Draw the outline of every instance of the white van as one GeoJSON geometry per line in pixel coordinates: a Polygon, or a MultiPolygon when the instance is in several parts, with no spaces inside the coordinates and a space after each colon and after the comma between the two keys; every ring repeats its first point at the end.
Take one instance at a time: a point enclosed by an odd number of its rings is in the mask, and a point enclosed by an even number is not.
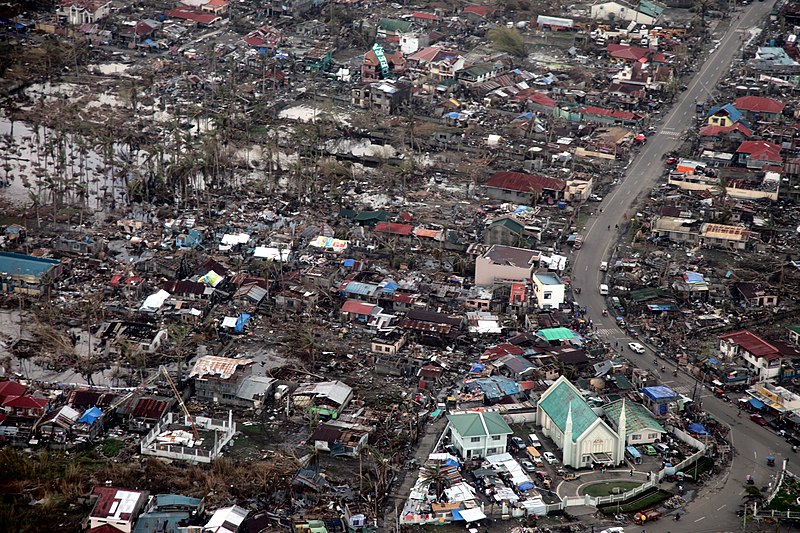
{"type": "Polygon", "coordinates": [[[604,284],[600,284],[599,289],[600,296],[601,295],[608,295],[609,293],[609,289],[608,285],[604,284]]]}
{"type": "Polygon", "coordinates": [[[529,440],[531,443],[531,445],[537,448],[541,447],[541,443],[537,435],[533,433],[532,433],[528,435],[529,440]]]}
{"type": "Polygon", "coordinates": [[[600,267],[599,269],[604,272],[608,270],[608,262],[604,261],[600,263],[600,267]]]}

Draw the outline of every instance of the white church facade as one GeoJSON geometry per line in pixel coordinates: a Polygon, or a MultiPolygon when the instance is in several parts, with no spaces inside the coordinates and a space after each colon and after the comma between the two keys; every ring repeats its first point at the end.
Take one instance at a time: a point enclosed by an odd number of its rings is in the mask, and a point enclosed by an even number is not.
{"type": "Polygon", "coordinates": [[[624,460],[626,422],[624,408],[620,414],[621,418],[618,425],[622,434],[618,434],[599,416],[595,413],[585,400],[579,390],[561,375],[540,397],[536,417],[537,425],[541,427],[543,434],[555,442],[562,452],[562,463],[575,469],[591,467],[595,463],[613,466],[621,464],[624,460]]]}

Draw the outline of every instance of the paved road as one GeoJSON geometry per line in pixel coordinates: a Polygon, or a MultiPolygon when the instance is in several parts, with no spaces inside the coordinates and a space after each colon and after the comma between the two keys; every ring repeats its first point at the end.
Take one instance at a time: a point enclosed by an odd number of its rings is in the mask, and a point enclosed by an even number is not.
{"type": "MultiPolygon", "coordinates": [[[[604,200],[600,206],[603,211],[588,223],[583,248],[574,255],[572,276],[575,286],[583,288],[578,300],[588,309],[601,334],[611,343],[617,341],[622,346],[633,340],[616,327],[613,316],[601,317],[601,311],[606,304],[598,289],[603,273],[599,271],[599,264],[610,257],[616,242],[614,226],[623,223],[623,215],[631,216],[638,197],[649,192],[658,181],[663,169],[663,155],[680,146],[679,136],[692,126],[696,100],[707,101],[713,87],[727,71],[734,57],[740,54],[742,40],[747,38],[745,30],[759,24],[772,8],[775,2],[756,2],[740,11],[738,19],[732,21],[731,28],[722,38],[717,50],[710,55],[671,110],[628,169],[623,181],[604,200]]],[[[647,532],[705,532],[742,531],[742,522],[734,515],[742,500],[745,474],[753,474],[758,486],[768,483],[770,475],[777,473],[776,468],[767,467],[765,459],[768,454],[775,455],[778,463],[787,456],[800,461],[800,456],[792,454],[790,446],[770,430],[756,425],[744,415],[738,419],[736,408],[716,398],[707,390],[702,390],[697,399],[702,402],[704,410],[733,427],[733,442],[737,453],[728,475],[712,480],[701,493],[700,497],[687,506],[685,516],[678,522],[663,520],[648,525],[647,532]]],[[[662,378],[664,383],[690,395],[696,382],[683,372],[674,378],[668,371],[662,378]]],[[[642,367],[658,371],[653,363],[654,355],[649,349],[642,355],[635,355],[626,348],[627,355],[642,367]]],[[[630,527],[625,530],[636,531],[642,527],[630,527]]]]}

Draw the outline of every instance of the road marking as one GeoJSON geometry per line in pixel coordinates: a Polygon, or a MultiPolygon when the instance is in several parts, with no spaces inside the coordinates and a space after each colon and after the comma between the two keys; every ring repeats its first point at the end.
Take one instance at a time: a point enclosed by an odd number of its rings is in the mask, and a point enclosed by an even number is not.
{"type": "Polygon", "coordinates": [[[739,493],[740,496],[744,494],[745,494],[745,492],[747,491],[743,490],[739,493]]]}
{"type": "Polygon", "coordinates": [[[705,519],[706,517],[704,516],[700,518],[699,518],[694,521],[696,523],[705,519]]]}
{"type": "Polygon", "coordinates": [[[716,509],[718,510],[716,511],[719,511],[726,507],[726,504],[724,504],[716,509]]]}

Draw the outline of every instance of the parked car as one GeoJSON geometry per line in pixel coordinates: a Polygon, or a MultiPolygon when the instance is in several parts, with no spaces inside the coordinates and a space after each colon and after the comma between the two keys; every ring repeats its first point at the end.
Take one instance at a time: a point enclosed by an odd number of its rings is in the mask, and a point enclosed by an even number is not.
{"type": "Polygon", "coordinates": [[[645,348],[642,344],[635,342],[630,342],[632,343],[628,343],[628,347],[634,352],[638,354],[642,354],[645,353],[645,348]]]}
{"type": "Polygon", "coordinates": [[[768,421],[761,415],[757,413],[755,413],[750,415],[750,419],[756,423],[762,426],[768,425],[768,421]]]}
{"type": "Polygon", "coordinates": [[[665,160],[665,164],[668,165],[673,165],[677,163],[678,162],[678,158],[674,157],[669,157],[665,160]]]}
{"type": "Polygon", "coordinates": [[[522,467],[525,471],[530,473],[535,471],[536,469],[535,465],[529,461],[527,460],[521,460],[520,463],[522,467]]]}
{"type": "Polygon", "coordinates": [[[644,454],[650,456],[654,456],[658,454],[656,448],[651,445],[644,445],[643,450],[644,454]]]}
{"type": "Polygon", "coordinates": [[[544,458],[549,464],[554,465],[560,464],[558,460],[554,454],[550,452],[545,452],[542,454],[544,458]]]}
{"type": "Polygon", "coordinates": [[[512,436],[510,440],[511,446],[513,449],[520,450],[525,450],[526,448],[525,442],[524,442],[522,438],[516,436],[512,436]]]}

